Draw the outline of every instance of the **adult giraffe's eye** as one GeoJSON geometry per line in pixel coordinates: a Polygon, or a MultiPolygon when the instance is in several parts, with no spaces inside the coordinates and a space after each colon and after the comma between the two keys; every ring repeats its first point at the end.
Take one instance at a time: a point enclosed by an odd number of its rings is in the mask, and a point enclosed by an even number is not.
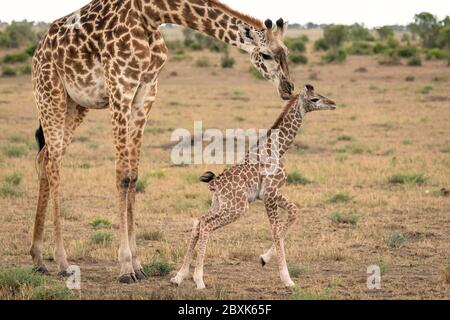
{"type": "Polygon", "coordinates": [[[261,53],[261,57],[262,56],[264,60],[272,60],[273,58],[273,57],[267,54],[263,53],[261,53]]]}

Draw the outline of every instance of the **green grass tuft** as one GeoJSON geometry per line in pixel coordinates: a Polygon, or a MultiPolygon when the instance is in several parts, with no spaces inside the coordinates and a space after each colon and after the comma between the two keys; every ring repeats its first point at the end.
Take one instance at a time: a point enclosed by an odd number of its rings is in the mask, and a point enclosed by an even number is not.
{"type": "Polygon", "coordinates": [[[407,237],[401,233],[397,232],[394,232],[386,236],[384,240],[387,245],[392,248],[398,248],[402,246],[402,245],[408,241],[407,237]]]}
{"type": "Polygon", "coordinates": [[[159,260],[161,261],[156,261],[152,263],[144,265],[143,267],[146,274],[150,276],[165,276],[169,274],[170,272],[174,270],[174,266],[172,264],[165,260],[159,260]]]}
{"type": "Polygon", "coordinates": [[[287,177],[287,183],[291,185],[306,185],[311,184],[315,181],[310,180],[297,171],[292,171],[294,172],[289,173],[287,177]]]}
{"type": "Polygon", "coordinates": [[[3,147],[3,154],[9,158],[18,158],[23,156],[27,154],[29,150],[27,146],[24,144],[10,144],[3,147]]]}
{"type": "Polygon", "coordinates": [[[349,202],[350,201],[354,198],[352,197],[346,193],[337,193],[332,195],[326,200],[326,202],[331,203],[349,202]]]}
{"type": "Polygon", "coordinates": [[[423,184],[429,179],[422,173],[396,173],[398,174],[394,174],[389,177],[388,178],[388,182],[392,184],[423,184]]]}
{"type": "Polygon", "coordinates": [[[359,216],[355,213],[351,212],[347,213],[335,212],[331,214],[330,219],[334,222],[340,224],[347,224],[356,225],[359,218],[359,216]]]}
{"type": "Polygon", "coordinates": [[[155,231],[151,231],[145,232],[141,234],[141,238],[148,241],[161,241],[164,239],[164,235],[162,231],[156,230],[155,231]]]}
{"type": "Polygon", "coordinates": [[[305,267],[301,265],[293,264],[289,264],[288,266],[288,270],[291,277],[296,278],[300,277],[302,275],[308,272],[308,269],[305,267]]]}
{"type": "Polygon", "coordinates": [[[24,195],[24,191],[20,188],[20,185],[22,178],[19,174],[15,173],[12,174],[7,176],[6,176],[0,186],[0,196],[3,197],[20,197],[24,195]]]}
{"type": "Polygon", "coordinates": [[[32,295],[32,299],[35,300],[65,300],[69,299],[73,297],[73,293],[71,290],[64,286],[58,285],[60,286],[50,287],[39,287],[33,290],[32,295]]]}
{"type": "Polygon", "coordinates": [[[109,218],[101,217],[95,217],[90,223],[90,225],[94,228],[110,228],[112,224],[111,220],[109,218]]]}
{"type": "Polygon", "coordinates": [[[92,235],[91,240],[94,244],[102,245],[104,246],[108,245],[112,242],[113,238],[113,234],[111,232],[103,231],[99,231],[92,235]]]}

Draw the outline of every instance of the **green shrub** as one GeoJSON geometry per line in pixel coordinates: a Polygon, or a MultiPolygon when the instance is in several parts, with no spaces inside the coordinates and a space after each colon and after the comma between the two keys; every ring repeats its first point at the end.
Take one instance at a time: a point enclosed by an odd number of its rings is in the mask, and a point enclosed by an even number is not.
{"type": "Polygon", "coordinates": [[[438,48],[434,48],[425,51],[425,55],[427,60],[435,59],[439,60],[443,60],[448,58],[449,57],[449,53],[446,51],[442,49],[438,48]]]}
{"type": "Polygon", "coordinates": [[[388,49],[389,48],[385,45],[381,43],[376,43],[372,48],[373,53],[378,54],[385,53],[388,49]]]}
{"type": "Polygon", "coordinates": [[[342,49],[338,49],[336,50],[332,50],[326,53],[322,58],[323,61],[327,63],[330,63],[335,62],[340,63],[346,60],[347,56],[347,53],[342,49]]]}
{"type": "Polygon", "coordinates": [[[355,213],[351,213],[353,212],[347,213],[335,212],[331,214],[330,219],[334,222],[340,224],[347,224],[356,225],[359,218],[359,216],[355,213]]]}
{"type": "Polygon", "coordinates": [[[347,53],[353,55],[371,55],[373,52],[373,48],[371,44],[364,42],[355,42],[347,49],[347,53]]]}
{"type": "Polygon", "coordinates": [[[210,62],[208,58],[206,57],[202,57],[196,60],[195,65],[196,67],[205,68],[210,66],[210,62]]]}
{"type": "Polygon", "coordinates": [[[174,270],[174,266],[170,263],[168,261],[162,260],[161,261],[157,261],[149,264],[144,265],[143,268],[145,273],[150,276],[165,276],[169,274],[170,272],[174,270]]]}
{"type": "Polygon", "coordinates": [[[45,301],[66,300],[72,298],[73,294],[73,292],[65,286],[59,285],[60,286],[52,287],[39,287],[33,290],[32,295],[32,299],[35,300],[47,300],[45,301]]]}
{"type": "Polygon", "coordinates": [[[428,85],[426,86],[424,86],[420,91],[421,94],[426,94],[430,93],[433,89],[433,87],[428,85]]]}
{"type": "Polygon", "coordinates": [[[374,41],[375,39],[368,29],[363,26],[363,25],[356,24],[349,27],[349,35],[352,40],[359,41],[374,41]]]}
{"type": "Polygon", "coordinates": [[[331,195],[326,201],[326,202],[331,203],[348,202],[352,200],[354,198],[352,197],[346,193],[336,193],[338,194],[331,195]]]}
{"type": "Polygon", "coordinates": [[[30,64],[26,64],[19,66],[17,69],[17,73],[23,75],[28,75],[32,73],[32,68],[30,64]]]}
{"type": "Polygon", "coordinates": [[[401,61],[399,57],[394,50],[386,50],[384,54],[382,55],[378,61],[379,64],[382,65],[391,66],[400,65],[401,63],[401,61]]]}
{"type": "Polygon", "coordinates": [[[324,39],[326,44],[331,48],[339,48],[342,44],[342,43],[348,39],[349,31],[347,26],[341,25],[330,25],[324,28],[324,39]]]}
{"type": "Polygon", "coordinates": [[[398,173],[392,175],[388,177],[388,182],[392,184],[423,184],[427,181],[427,177],[422,173],[398,173]]]}
{"type": "Polygon", "coordinates": [[[291,54],[290,52],[289,59],[290,61],[295,64],[307,64],[308,62],[308,61],[307,57],[300,53],[292,52],[291,54]]]}
{"type": "Polygon", "coordinates": [[[340,141],[353,141],[353,137],[348,135],[340,135],[342,136],[338,136],[337,140],[340,141]]]}
{"type": "Polygon", "coordinates": [[[304,52],[306,51],[306,47],[304,39],[300,38],[286,38],[285,40],[285,44],[291,52],[291,53],[296,52],[304,52]]]}
{"type": "Polygon", "coordinates": [[[321,38],[316,41],[315,40],[314,47],[317,51],[325,51],[329,50],[330,47],[329,46],[326,42],[325,39],[321,38]]]}
{"type": "Polygon", "coordinates": [[[376,30],[380,39],[385,40],[390,38],[394,36],[394,31],[391,27],[387,26],[382,26],[384,27],[377,28],[376,30]]]}
{"type": "Polygon", "coordinates": [[[17,70],[15,68],[8,66],[3,66],[2,69],[2,76],[6,77],[10,77],[18,75],[17,74],[17,70]]]}
{"type": "Polygon", "coordinates": [[[18,268],[7,270],[2,268],[0,271],[0,288],[9,292],[13,294],[19,294],[22,289],[28,287],[37,287],[45,284],[46,279],[43,275],[35,273],[30,269],[18,268]]]}
{"type": "Polygon", "coordinates": [[[287,177],[287,183],[291,185],[306,185],[314,183],[312,182],[314,181],[310,180],[297,171],[292,171],[294,172],[289,173],[287,177]]]}
{"type": "Polygon", "coordinates": [[[405,81],[410,82],[411,82],[415,81],[415,77],[413,76],[407,76],[406,78],[405,76],[405,81]]]}
{"type": "Polygon", "coordinates": [[[24,52],[30,57],[32,57],[34,54],[37,48],[37,44],[33,44],[26,48],[24,52]]]}
{"type": "Polygon", "coordinates": [[[289,264],[288,266],[288,270],[291,277],[296,278],[297,278],[304,274],[308,271],[306,267],[299,265],[293,264],[289,264]]]}
{"type": "Polygon", "coordinates": [[[25,21],[17,22],[13,21],[10,25],[7,26],[3,32],[0,32],[0,47],[14,48],[18,48],[31,43],[35,43],[37,40],[37,36],[33,29],[33,23],[25,21]]]}
{"type": "Polygon", "coordinates": [[[420,57],[420,56],[416,55],[418,56],[415,56],[411,57],[408,61],[408,65],[411,66],[420,66],[422,65],[422,61],[420,57]]]}
{"type": "Polygon", "coordinates": [[[404,58],[408,58],[412,57],[417,56],[417,48],[413,46],[401,46],[396,49],[397,53],[398,56],[404,58]]]}
{"type": "Polygon", "coordinates": [[[21,182],[22,178],[21,175],[17,174],[18,173],[14,173],[10,175],[9,175],[4,178],[4,182],[11,185],[16,186],[18,186],[21,182]]]}
{"type": "Polygon", "coordinates": [[[2,60],[3,63],[12,64],[17,63],[21,63],[27,61],[29,57],[27,53],[25,52],[19,52],[21,53],[9,54],[5,55],[2,60]]]}
{"type": "Polygon", "coordinates": [[[235,59],[229,56],[228,52],[227,52],[222,56],[221,63],[222,68],[233,68],[233,67],[235,63],[235,59]]]}

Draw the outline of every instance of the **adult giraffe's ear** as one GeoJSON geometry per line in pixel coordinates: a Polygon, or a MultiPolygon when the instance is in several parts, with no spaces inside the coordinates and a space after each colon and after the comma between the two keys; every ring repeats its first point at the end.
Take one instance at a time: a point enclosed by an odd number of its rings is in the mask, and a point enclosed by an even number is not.
{"type": "Polygon", "coordinates": [[[277,27],[277,29],[276,33],[279,38],[283,38],[286,33],[286,32],[288,28],[289,23],[284,21],[281,17],[276,23],[277,27]]]}

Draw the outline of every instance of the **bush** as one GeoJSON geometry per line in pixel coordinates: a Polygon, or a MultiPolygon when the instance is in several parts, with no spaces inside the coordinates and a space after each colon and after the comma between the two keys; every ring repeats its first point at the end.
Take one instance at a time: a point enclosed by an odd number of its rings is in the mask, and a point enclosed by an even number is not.
{"type": "Polygon", "coordinates": [[[324,28],[324,38],[325,42],[329,47],[333,48],[337,48],[341,46],[343,42],[347,40],[348,38],[349,33],[348,31],[348,27],[343,25],[331,25],[324,28]]]}
{"type": "Polygon", "coordinates": [[[10,77],[18,75],[17,74],[17,69],[9,66],[4,66],[2,69],[2,76],[6,77],[10,77]]]}
{"type": "Polygon", "coordinates": [[[20,66],[16,69],[18,74],[24,75],[28,75],[32,73],[32,68],[30,64],[25,64],[20,66]]]}
{"type": "Polygon", "coordinates": [[[20,52],[22,53],[9,54],[5,55],[2,60],[3,63],[6,63],[11,64],[24,62],[28,60],[29,56],[26,52],[20,52]]]}
{"type": "Polygon", "coordinates": [[[290,61],[295,64],[307,64],[308,62],[308,61],[307,57],[300,53],[292,52],[294,53],[290,53],[289,58],[290,61]]]}
{"type": "Polygon", "coordinates": [[[210,62],[208,58],[206,57],[202,57],[196,60],[195,65],[196,67],[205,68],[210,66],[210,62]]]}
{"type": "Polygon", "coordinates": [[[349,34],[351,39],[358,41],[374,41],[375,39],[368,29],[363,26],[364,25],[354,24],[356,25],[351,26],[349,30],[349,34]]]}
{"type": "Polygon", "coordinates": [[[381,43],[376,43],[372,48],[373,53],[378,54],[385,53],[387,51],[388,47],[385,45],[381,43]]]}
{"type": "Polygon", "coordinates": [[[449,53],[439,48],[432,48],[434,49],[427,50],[425,53],[426,59],[430,60],[433,59],[442,60],[447,59],[448,56],[449,58],[449,53]]]}
{"type": "Polygon", "coordinates": [[[147,275],[152,276],[165,276],[169,274],[173,269],[174,271],[174,266],[168,262],[164,260],[160,260],[162,261],[157,261],[150,264],[147,264],[143,266],[144,271],[147,275]]]}
{"type": "Polygon", "coordinates": [[[326,42],[325,39],[321,38],[322,39],[318,39],[314,44],[315,49],[318,51],[325,51],[329,50],[329,46],[326,42]]]}
{"type": "Polygon", "coordinates": [[[347,53],[343,50],[342,49],[338,49],[336,50],[332,50],[326,53],[322,58],[322,60],[326,63],[338,62],[339,63],[345,61],[347,57],[347,53]]]}
{"type": "Polygon", "coordinates": [[[396,52],[397,51],[391,50],[387,50],[378,61],[379,64],[382,65],[392,66],[401,64],[401,61],[396,52]]]}
{"type": "Polygon", "coordinates": [[[416,56],[411,57],[408,62],[408,65],[411,66],[420,66],[422,65],[422,61],[420,57],[421,56],[416,55],[416,56]]]}
{"type": "Polygon", "coordinates": [[[413,46],[401,46],[396,49],[396,52],[399,57],[405,58],[409,58],[413,57],[417,55],[417,48],[413,46]]]}
{"type": "Polygon", "coordinates": [[[407,240],[406,236],[405,236],[402,234],[397,232],[393,232],[395,233],[390,234],[385,238],[385,242],[389,247],[394,248],[398,248],[402,246],[407,240]]]}
{"type": "Polygon", "coordinates": [[[347,53],[353,55],[369,55],[373,53],[373,48],[371,44],[364,42],[355,42],[347,49],[347,53]]]}
{"type": "Polygon", "coordinates": [[[381,27],[376,29],[376,30],[380,39],[385,40],[390,38],[394,36],[394,32],[392,28],[388,26],[385,26],[381,27]]]}
{"type": "Polygon", "coordinates": [[[233,68],[233,67],[235,63],[235,59],[231,57],[230,57],[228,52],[226,52],[222,57],[221,64],[222,68],[233,68]]]}
{"type": "Polygon", "coordinates": [[[92,235],[91,240],[93,243],[105,246],[111,243],[113,238],[113,234],[110,232],[103,231],[99,231],[92,235]]]}
{"type": "Polygon", "coordinates": [[[35,43],[37,40],[37,36],[33,30],[33,23],[25,21],[19,22],[13,22],[7,26],[3,32],[0,32],[0,47],[14,48],[18,48],[31,43],[35,43]]]}
{"type": "Polygon", "coordinates": [[[306,51],[306,47],[305,42],[302,38],[287,38],[285,41],[286,46],[288,47],[291,52],[304,52],[306,51]]]}
{"type": "Polygon", "coordinates": [[[28,150],[28,148],[26,145],[22,144],[10,144],[3,147],[3,153],[9,158],[18,158],[23,156],[27,154],[28,150]]]}
{"type": "Polygon", "coordinates": [[[37,44],[32,44],[34,45],[29,46],[25,51],[26,54],[30,57],[32,57],[34,54],[37,48],[37,44]]]}

